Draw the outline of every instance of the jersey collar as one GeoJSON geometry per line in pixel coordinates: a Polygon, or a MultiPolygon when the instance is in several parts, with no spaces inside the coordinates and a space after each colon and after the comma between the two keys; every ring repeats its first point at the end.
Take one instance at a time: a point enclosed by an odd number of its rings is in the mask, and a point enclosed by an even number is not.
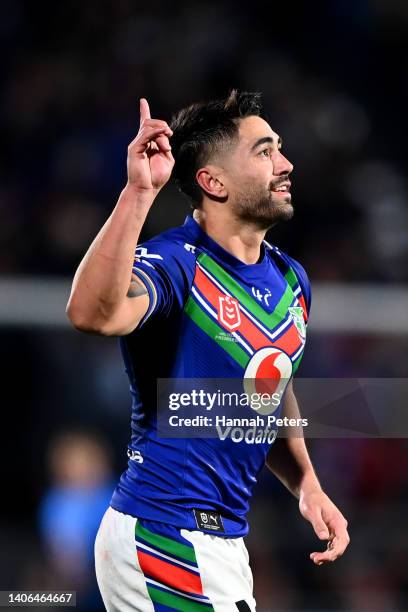
{"type": "Polygon", "coordinates": [[[246,264],[226,250],[209,236],[200,226],[191,215],[188,215],[184,222],[184,227],[194,240],[202,246],[218,259],[232,268],[245,268],[247,271],[252,270],[259,272],[263,267],[267,266],[268,262],[267,250],[263,241],[261,245],[261,254],[260,261],[254,264],[246,264]]]}

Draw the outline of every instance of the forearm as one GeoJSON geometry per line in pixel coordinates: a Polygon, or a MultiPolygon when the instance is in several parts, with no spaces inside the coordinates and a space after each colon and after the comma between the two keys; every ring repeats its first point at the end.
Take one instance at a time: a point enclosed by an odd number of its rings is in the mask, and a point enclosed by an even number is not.
{"type": "Polygon", "coordinates": [[[267,458],[267,464],[270,470],[275,474],[294,496],[299,499],[302,493],[306,490],[321,488],[307,452],[307,450],[303,439],[289,438],[282,438],[276,440],[267,458]]]}
{"type": "MultiPolygon", "coordinates": [[[[302,428],[298,427],[287,432],[287,437],[277,438],[270,450],[267,459],[267,466],[298,499],[305,490],[320,489],[320,484],[313,468],[306,446],[302,428]]],[[[298,404],[292,388],[292,383],[291,381],[285,395],[284,415],[289,418],[300,419],[300,414],[298,404]]]]}
{"type": "Polygon", "coordinates": [[[148,190],[138,191],[127,185],[122,192],[112,213],[89,248],[78,268],[74,278],[67,310],[71,319],[86,320],[108,319],[125,298],[130,284],[135,249],[145,220],[156,193],[148,190]]]}

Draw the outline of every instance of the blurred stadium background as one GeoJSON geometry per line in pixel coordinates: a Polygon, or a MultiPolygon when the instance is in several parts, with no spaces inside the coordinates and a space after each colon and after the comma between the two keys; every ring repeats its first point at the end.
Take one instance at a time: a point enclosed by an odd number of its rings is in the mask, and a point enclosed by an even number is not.
{"type": "MultiPolygon", "coordinates": [[[[407,377],[408,344],[408,191],[406,171],[406,110],[408,87],[408,3],[404,0],[330,0],[296,5],[255,0],[243,7],[234,2],[136,2],[128,0],[43,3],[5,0],[0,4],[1,89],[0,94],[0,317],[2,412],[0,542],[0,589],[77,589],[78,609],[90,612],[103,609],[97,595],[92,563],[92,539],[119,472],[125,468],[130,401],[116,340],[84,336],[70,329],[64,313],[71,277],[84,252],[113,207],[126,178],[126,148],[138,129],[138,98],[147,96],[154,116],[169,119],[174,111],[192,101],[226,93],[230,87],[262,91],[272,127],[283,136],[285,153],[294,164],[295,219],[271,232],[268,239],[301,261],[312,279],[314,298],[308,345],[300,377],[407,377]]],[[[408,445],[405,439],[310,440],[309,448],[324,486],[349,519],[352,544],[347,554],[333,565],[316,568],[307,557],[317,544],[310,527],[299,516],[296,501],[265,471],[257,488],[247,544],[251,554],[259,612],[344,610],[378,612],[408,609],[408,445]]],[[[146,238],[182,221],[190,207],[169,184],[152,210],[142,235],[146,238]]]]}

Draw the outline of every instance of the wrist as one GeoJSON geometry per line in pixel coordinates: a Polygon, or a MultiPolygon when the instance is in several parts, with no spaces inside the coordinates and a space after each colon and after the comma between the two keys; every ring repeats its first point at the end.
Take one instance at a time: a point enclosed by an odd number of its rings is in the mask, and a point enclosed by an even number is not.
{"type": "Polygon", "coordinates": [[[149,209],[157,195],[159,190],[152,188],[138,188],[133,184],[128,182],[125,186],[121,193],[121,197],[130,203],[136,206],[141,208],[145,208],[149,209]]]}
{"type": "Polygon", "coordinates": [[[314,471],[311,469],[306,472],[302,477],[298,487],[297,496],[300,499],[305,495],[318,492],[322,492],[322,488],[314,471]]]}

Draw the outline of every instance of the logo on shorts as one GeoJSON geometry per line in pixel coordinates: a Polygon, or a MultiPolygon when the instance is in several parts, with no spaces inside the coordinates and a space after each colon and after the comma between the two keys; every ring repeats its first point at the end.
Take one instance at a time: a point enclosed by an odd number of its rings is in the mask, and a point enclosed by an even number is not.
{"type": "Polygon", "coordinates": [[[202,530],[216,532],[220,533],[224,533],[225,531],[223,524],[221,515],[219,513],[212,511],[208,511],[200,509],[193,509],[194,514],[197,526],[197,528],[202,530]]]}
{"type": "Polygon", "coordinates": [[[226,295],[219,297],[218,319],[222,324],[225,327],[231,331],[235,330],[240,326],[241,322],[241,318],[238,300],[232,297],[226,295]]]}
{"type": "Polygon", "coordinates": [[[141,455],[140,451],[128,448],[127,453],[129,460],[134,461],[139,463],[143,463],[144,460],[142,455],[141,455]]]}

